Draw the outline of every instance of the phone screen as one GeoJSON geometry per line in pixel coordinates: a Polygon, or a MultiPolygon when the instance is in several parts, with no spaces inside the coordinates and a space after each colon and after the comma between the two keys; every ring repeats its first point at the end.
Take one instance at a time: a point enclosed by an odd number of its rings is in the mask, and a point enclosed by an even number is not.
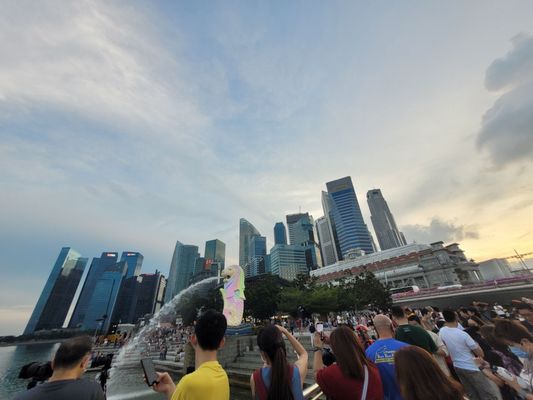
{"type": "Polygon", "coordinates": [[[145,376],[148,386],[152,386],[155,383],[157,383],[157,376],[154,365],[152,359],[148,358],[145,358],[140,360],[145,376]]]}
{"type": "Polygon", "coordinates": [[[316,331],[320,333],[323,332],[324,329],[323,324],[319,323],[316,326],[316,331]]]}

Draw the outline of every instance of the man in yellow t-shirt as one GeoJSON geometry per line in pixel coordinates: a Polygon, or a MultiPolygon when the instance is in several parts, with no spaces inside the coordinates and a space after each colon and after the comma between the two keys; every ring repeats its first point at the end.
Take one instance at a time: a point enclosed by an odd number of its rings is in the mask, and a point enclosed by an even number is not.
{"type": "Polygon", "coordinates": [[[176,386],[168,373],[158,373],[158,382],[153,385],[153,389],[157,392],[166,394],[168,400],[229,400],[229,383],[227,375],[217,360],[217,350],[224,346],[224,337],[227,325],[226,319],[224,315],[214,310],[206,310],[198,319],[195,326],[195,331],[190,340],[195,350],[195,362],[198,370],[183,377],[176,386]]]}

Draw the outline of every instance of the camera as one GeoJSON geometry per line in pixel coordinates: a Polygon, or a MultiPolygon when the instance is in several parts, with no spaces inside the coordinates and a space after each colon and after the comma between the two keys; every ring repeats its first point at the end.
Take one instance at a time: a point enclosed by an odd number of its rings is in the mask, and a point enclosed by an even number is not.
{"type": "Polygon", "coordinates": [[[19,379],[31,379],[27,386],[27,389],[31,389],[39,383],[41,383],[49,379],[53,375],[53,370],[50,362],[43,363],[35,362],[31,362],[31,363],[24,365],[21,369],[18,376],[19,379]]]}

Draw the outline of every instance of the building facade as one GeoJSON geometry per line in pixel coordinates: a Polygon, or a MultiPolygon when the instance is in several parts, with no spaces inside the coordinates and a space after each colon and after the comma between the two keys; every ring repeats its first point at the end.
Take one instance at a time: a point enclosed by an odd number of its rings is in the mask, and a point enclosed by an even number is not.
{"type": "Polygon", "coordinates": [[[77,252],[69,247],[63,247],[55,263],[24,331],[24,334],[31,334],[36,331],[40,330],[60,328],[63,326],[68,312],[88,261],[88,259],[83,257],[77,252]]]}
{"type": "MultiPolygon", "coordinates": [[[[128,271],[128,267],[127,263],[123,261],[107,267],[101,276],[96,282],[93,293],[87,307],[85,316],[81,327],[86,330],[98,329],[101,333],[107,333],[111,324],[113,315],[123,281],[128,271]]],[[[138,277],[131,277],[132,281],[138,277]]]]}
{"type": "Polygon", "coordinates": [[[335,234],[337,237],[340,258],[343,258],[347,252],[356,248],[364,250],[366,254],[370,254],[374,252],[374,248],[372,244],[372,239],[363,218],[361,211],[350,176],[332,181],[326,183],[327,191],[327,203],[328,210],[324,209],[324,215],[333,220],[331,221],[335,228],[335,234]]]}
{"type": "Polygon", "coordinates": [[[380,189],[374,189],[367,192],[367,200],[371,215],[371,219],[374,230],[377,237],[380,249],[385,250],[402,246],[407,244],[403,233],[399,231],[394,218],[387,203],[384,198],[380,189]]]}
{"type": "Polygon", "coordinates": [[[194,270],[196,265],[196,261],[200,256],[198,252],[198,246],[192,245],[186,245],[178,241],[177,240],[171,263],[165,297],[165,302],[169,301],[176,295],[187,287],[194,274],[194,270]]]}
{"type": "Polygon", "coordinates": [[[132,323],[136,323],[139,319],[144,318],[148,315],[152,315],[158,312],[164,304],[164,294],[166,286],[166,278],[157,270],[152,274],[141,274],[140,276],[141,280],[138,286],[137,296],[133,312],[132,323]]]}
{"type": "Polygon", "coordinates": [[[280,244],[284,245],[288,244],[287,239],[287,233],[285,225],[283,222],[277,222],[274,227],[274,244],[280,244]]]}
{"type": "Polygon", "coordinates": [[[311,276],[316,276],[320,282],[335,282],[341,279],[356,275],[366,270],[373,272],[381,282],[398,288],[414,285],[424,288],[430,288],[458,284],[467,284],[481,282],[482,278],[477,264],[467,259],[463,252],[456,243],[444,247],[443,242],[437,242],[430,245],[418,244],[412,244],[367,255],[362,255],[362,252],[349,252],[350,257],[336,263],[311,272],[311,276]]]}
{"type": "Polygon", "coordinates": [[[249,263],[250,259],[249,253],[250,241],[253,236],[261,236],[258,230],[248,221],[244,218],[241,218],[239,228],[239,265],[243,268],[249,263]]]}
{"type": "Polygon", "coordinates": [[[323,265],[325,266],[333,264],[338,261],[338,257],[332,230],[328,217],[324,216],[317,219],[316,222],[316,228],[318,239],[320,246],[320,251],[322,259],[323,265]]]}
{"type": "Polygon", "coordinates": [[[508,278],[512,278],[513,275],[510,264],[506,259],[491,259],[479,263],[479,269],[483,279],[486,280],[491,280],[508,278]]]}
{"type": "Polygon", "coordinates": [[[220,264],[223,268],[225,264],[225,251],[226,247],[225,243],[217,239],[206,241],[204,256],[206,260],[211,260],[211,262],[216,262],[220,264]]]}
{"type": "Polygon", "coordinates": [[[108,267],[116,265],[118,261],[118,252],[103,252],[99,258],[93,258],[79,297],[69,324],[69,328],[75,328],[80,327],[83,325],[89,303],[93,295],[97,281],[99,280],[108,267]]]}
{"type": "Polygon", "coordinates": [[[313,217],[307,213],[300,213],[288,215],[286,217],[289,234],[290,245],[301,246],[305,250],[308,271],[313,270],[322,266],[322,258],[321,256],[314,224],[313,217]]]}
{"type": "Polygon", "coordinates": [[[128,269],[126,276],[126,278],[137,276],[140,274],[144,257],[141,253],[137,252],[133,252],[129,251],[130,252],[123,252],[121,256],[120,261],[126,262],[128,269]]]}
{"type": "Polygon", "coordinates": [[[302,246],[292,245],[275,245],[270,252],[270,265],[271,273],[287,280],[291,281],[301,274],[308,274],[308,269],[305,251],[302,246]]]}

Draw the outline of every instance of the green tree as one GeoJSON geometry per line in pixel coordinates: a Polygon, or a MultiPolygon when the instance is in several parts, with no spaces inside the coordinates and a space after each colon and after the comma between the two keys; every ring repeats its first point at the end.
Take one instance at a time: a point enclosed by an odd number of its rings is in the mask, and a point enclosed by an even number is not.
{"type": "Polygon", "coordinates": [[[278,305],[280,301],[280,296],[282,285],[280,278],[274,275],[264,274],[246,282],[245,294],[246,298],[244,305],[244,315],[250,317],[262,320],[267,319],[276,314],[278,310],[278,305]]]}
{"type": "Polygon", "coordinates": [[[347,296],[351,298],[355,307],[358,309],[370,308],[379,308],[383,310],[390,308],[392,301],[389,288],[381,284],[381,283],[371,271],[366,270],[355,277],[355,280],[352,280],[353,284],[348,284],[344,291],[348,291],[347,296]]]}

